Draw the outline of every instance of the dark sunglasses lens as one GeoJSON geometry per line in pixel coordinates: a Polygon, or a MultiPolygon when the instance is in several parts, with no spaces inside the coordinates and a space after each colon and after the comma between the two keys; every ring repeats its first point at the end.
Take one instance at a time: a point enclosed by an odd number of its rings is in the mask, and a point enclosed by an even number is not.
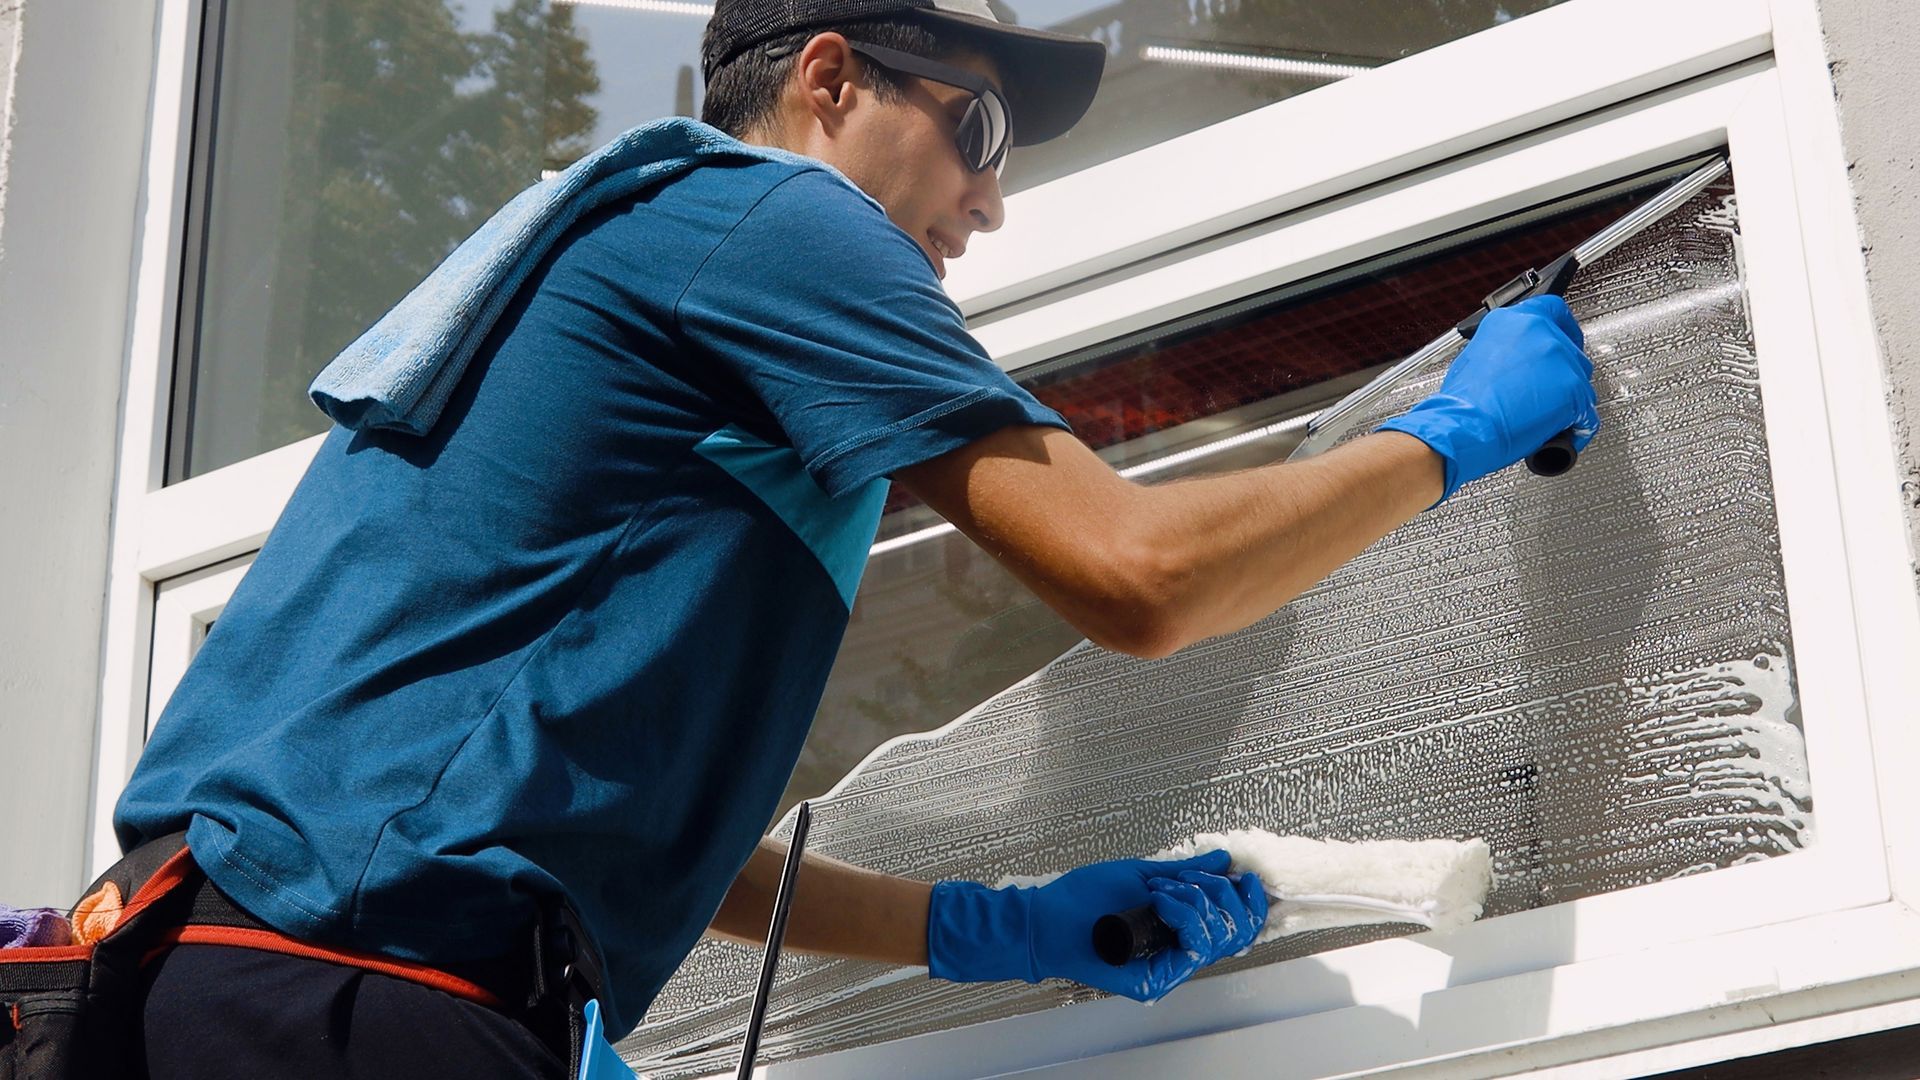
{"type": "Polygon", "coordinates": [[[965,163],[974,171],[981,171],[986,165],[987,139],[986,124],[980,99],[976,98],[968,106],[955,132],[955,141],[965,163]]]}
{"type": "Polygon", "coordinates": [[[1004,104],[996,94],[989,92],[975,98],[969,105],[956,132],[956,141],[965,161],[976,172],[992,168],[998,173],[1003,168],[1010,131],[1004,104]]]}
{"type": "Polygon", "coordinates": [[[989,91],[981,99],[984,107],[981,111],[987,116],[991,137],[987,140],[988,154],[985,163],[999,173],[1004,167],[1011,138],[1011,125],[1006,104],[998,94],[989,91]]]}

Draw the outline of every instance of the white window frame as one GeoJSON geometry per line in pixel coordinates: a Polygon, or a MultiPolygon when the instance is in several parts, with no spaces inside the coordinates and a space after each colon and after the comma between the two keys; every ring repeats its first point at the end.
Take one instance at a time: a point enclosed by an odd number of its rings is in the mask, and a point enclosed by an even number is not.
{"type": "Polygon", "coordinates": [[[145,711],[144,737],[150,738],[153,721],[159,716],[198,649],[251,564],[251,556],[244,556],[173,577],[159,584],[156,590],[151,657],[151,672],[145,711]]]}
{"type": "MultiPolygon", "coordinates": [[[[1554,1066],[1578,1076],[1671,1067],[1919,1020],[1911,995],[1920,970],[1919,791],[1897,775],[1916,747],[1907,703],[1920,699],[1920,637],[1891,440],[1839,134],[1812,0],[1573,0],[1560,6],[1011,197],[1007,232],[979,239],[948,282],[990,352],[1012,369],[1724,144],[1733,154],[1802,696],[1819,842],[1801,854],[1489,920],[1454,933],[1380,942],[1197,982],[1149,1011],[1114,999],[775,1065],[773,1077],[861,1074],[973,1076],[1040,1068],[1054,1075],[1156,1075],[1216,1069],[1227,1075],[1478,1075],[1554,1066]]],[[[112,861],[111,810],[156,712],[197,640],[271,527],[318,446],[318,437],[162,488],[200,0],[162,0],[109,589],[91,865],[112,861]]]]}

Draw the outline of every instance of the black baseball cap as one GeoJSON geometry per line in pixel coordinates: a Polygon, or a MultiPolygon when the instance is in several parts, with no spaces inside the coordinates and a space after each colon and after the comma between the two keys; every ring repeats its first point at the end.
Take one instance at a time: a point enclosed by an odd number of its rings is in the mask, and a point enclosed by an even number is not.
{"type": "Polygon", "coordinates": [[[1084,115],[1097,90],[1106,57],[1105,45],[1089,39],[999,22],[986,0],[717,0],[703,43],[703,74],[708,81],[721,65],[748,49],[791,32],[873,19],[908,16],[934,27],[951,26],[967,31],[968,40],[997,63],[1012,117],[1012,146],[1041,144],[1066,132],[1084,115]]]}

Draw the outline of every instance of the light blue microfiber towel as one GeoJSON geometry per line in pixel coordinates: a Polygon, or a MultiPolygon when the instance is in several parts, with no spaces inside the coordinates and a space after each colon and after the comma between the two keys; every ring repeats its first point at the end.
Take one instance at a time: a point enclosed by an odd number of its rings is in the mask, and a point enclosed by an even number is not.
{"type": "Polygon", "coordinates": [[[433,427],[469,362],[522,283],[559,238],[586,213],[719,158],[769,159],[819,168],[846,180],[822,162],[778,149],[746,144],[706,124],[677,116],[632,128],[559,174],[524,190],[471,235],[417,287],[322,370],[308,389],[310,397],[333,421],[352,429],[384,429],[423,435],[433,427]]]}

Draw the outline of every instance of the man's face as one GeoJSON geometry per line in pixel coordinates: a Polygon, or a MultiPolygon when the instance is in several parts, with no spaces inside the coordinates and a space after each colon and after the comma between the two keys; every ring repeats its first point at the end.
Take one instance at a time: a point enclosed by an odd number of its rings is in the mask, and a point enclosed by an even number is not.
{"type": "MultiPolygon", "coordinates": [[[[868,93],[863,106],[847,111],[845,129],[828,160],[883,206],[891,219],[919,244],[943,279],[947,261],[963,254],[973,233],[991,231],[1003,224],[1004,212],[998,178],[993,170],[971,171],[955,144],[954,133],[972,98],[969,91],[920,78],[898,75],[905,101],[885,101],[868,93]]],[[[941,62],[986,76],[998,90],[1001,78],[991,60],[969,53],[943,58],[941,62]]],[[[862,80],[871,86],[871,75],[862,80]]]]}

